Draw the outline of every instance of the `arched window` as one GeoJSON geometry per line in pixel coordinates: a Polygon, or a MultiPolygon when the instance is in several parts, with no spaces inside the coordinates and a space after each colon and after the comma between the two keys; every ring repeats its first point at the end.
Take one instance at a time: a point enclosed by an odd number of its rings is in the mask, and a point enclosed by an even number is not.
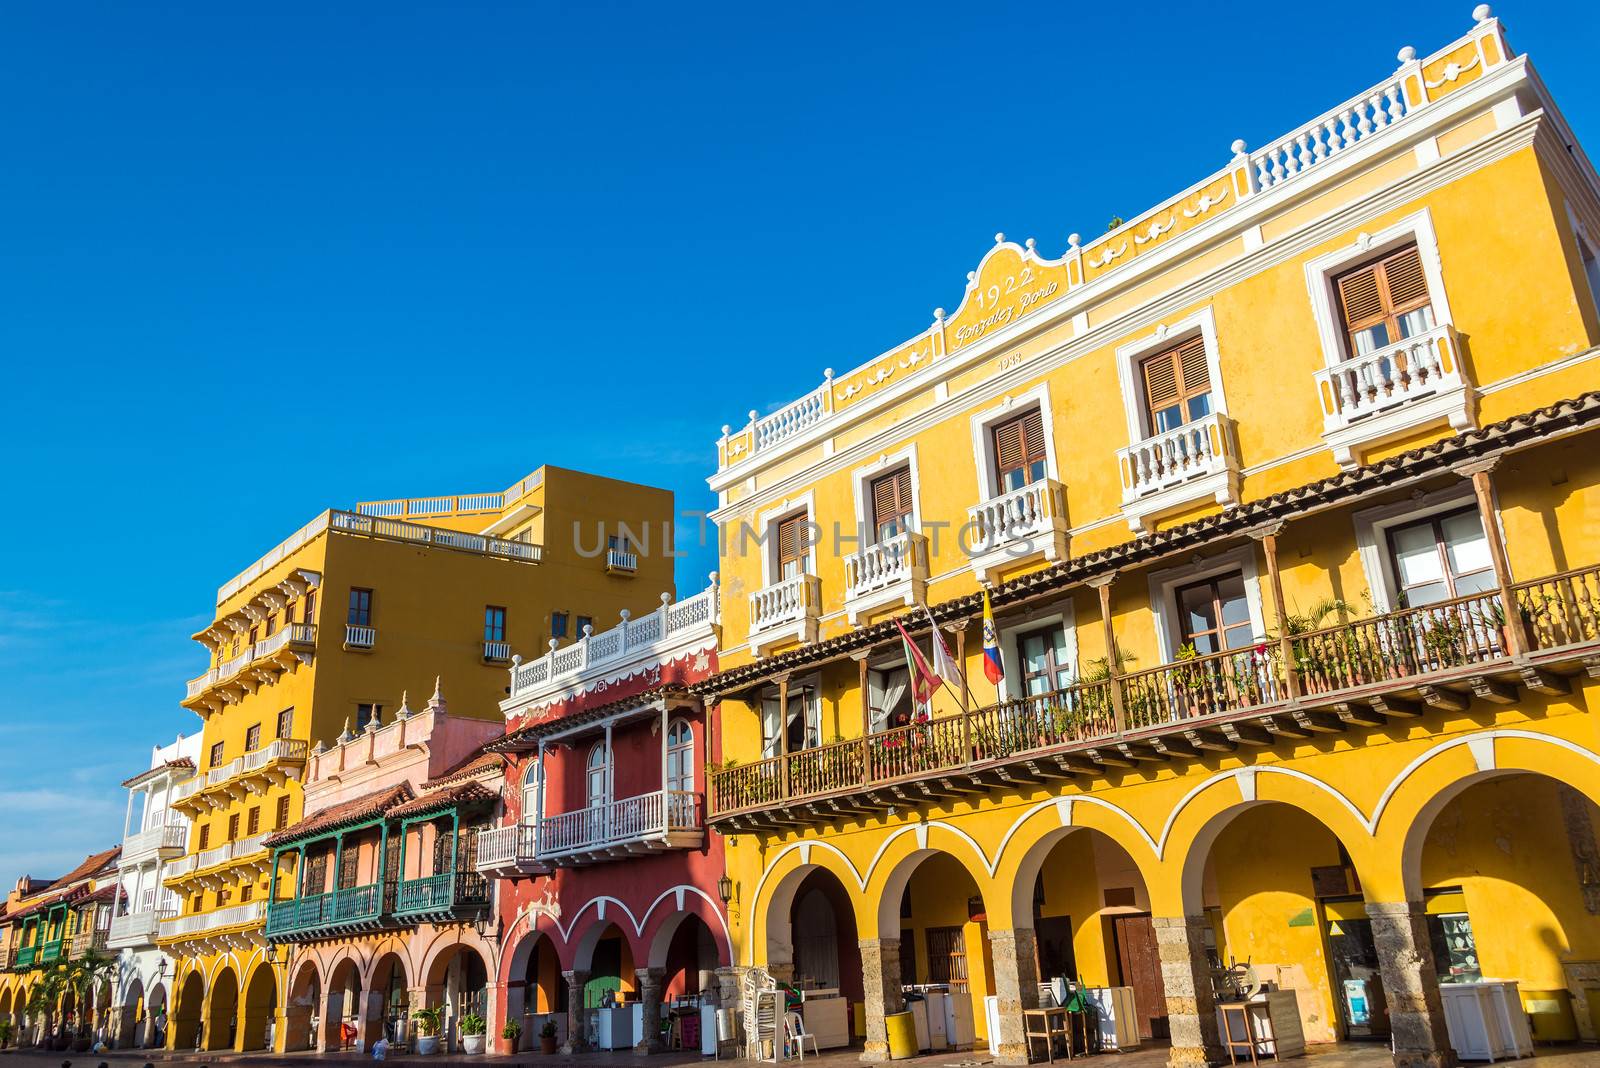
{"type": "Polygon", "coordinates": [[[695,789],[694,740],[692,727],[687,720],[677,719],[669,725],[666,742],[666,776],[665,789],[674,792],[691,792],[695,789]]]}
{"type": "Polygon", "coordinates": [[[586,783],[587,803],[590,808],[606,805],[610,799],[610,773],[611,755],[604,741],[599,741],[590,749],[587,762],[586,783]]]}
{"type": "Polygon", "coordinates": [[[540,761],[530,761],[524,777],[521,794],[521,823],[530,824],[536,820],[539,812],[538,800],[541,787],[543,770],[540,761]]]}

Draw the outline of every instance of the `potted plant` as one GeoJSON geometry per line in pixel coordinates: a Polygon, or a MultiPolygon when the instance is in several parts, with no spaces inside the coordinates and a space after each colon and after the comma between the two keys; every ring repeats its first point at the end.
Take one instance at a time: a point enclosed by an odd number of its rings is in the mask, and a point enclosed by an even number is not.
{"type": "Polygon", "coordinates": [[[464,1053],[472,1055],[481,1054],[485,1047],[486,1022],[480,1014],[470,1013],[463,1016],[460,1022],[460,1030],[462,1037],[462,1048],[464,1053]]]}
{"type": "Polygon", "coordinates": [[[557,1027],[555,1019],[550,1016],[545,1022],[539,1033],[541,1053],[548,1055],[556,1053],[558,1048],[557,1027]]]}
{"type": "Polygon", "coordinates": [[[431,1055],[438,1051],[441,1018],[439,1008],[424,1008],[413,1011],[411,1015],[417,1037],[416,1042],[416,1052],[420,1055],[431,1055]]]}
{"type": "Polygon", "coordinates": [[[502,1028],[501,1035],[500,1052],[507,1055],[516,1053],[522,1029],[520,1024],[514,1020],[508,1020],[502,1028]]]}
{"type": "Polygon", "coordinates": [[[9,1045],[12,1034],[12,1024],[10,1020],[4,1019],[0,1019],[0,1049],[4,1049],[9,1045]]]}

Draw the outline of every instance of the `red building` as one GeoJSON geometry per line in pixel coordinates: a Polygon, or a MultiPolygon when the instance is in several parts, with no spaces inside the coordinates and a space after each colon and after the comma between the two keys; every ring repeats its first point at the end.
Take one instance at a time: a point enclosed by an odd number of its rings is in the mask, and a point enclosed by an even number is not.
{"type": "Polygon", "coordinates": [[[501,1019],[522,1022],[522,1048],[535,1048],[546,1020],[554,1020],[564,1048],[661,1048],[663,1015],[679,1024],[665,1036],[696,1044],[697,1004],[717,1001],[717,971],[732,964],[726,909],[717,889],[725,869],[720,839],[705,826],[704,796],[709,737],[704,706],[686,688],[716,670],[720,596],[714,580],[709,589],[649,614],[597,633],[588,628],[574,643],[513,667],[506,737],[486,747],[507,757],[502,824],[478,835],[475,867],[498,881],[501,1019]]]}

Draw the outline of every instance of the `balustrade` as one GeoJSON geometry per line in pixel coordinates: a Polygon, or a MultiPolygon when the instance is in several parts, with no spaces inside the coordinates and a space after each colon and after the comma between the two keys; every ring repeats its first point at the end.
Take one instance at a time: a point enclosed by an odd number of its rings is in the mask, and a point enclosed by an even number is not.
{"type": "Polygon", "coordinates": [[[537,856],[555,857],[645,842],[677,832],[696,832],[702,829],[699,794],[685,791],[655,791],[544,818],[537,833],[537,856]]]}
{"type": "Polygon", "coordinates": [[[1372,352],[1351,358],[1314,373],[1322,403],[1326,430],[1334,430],[1405,404],[1463,385],[1456,334],[1448,323],[1372,352]]]}
{"type": "Polygon", "coordinates": [[[926,580],[928,573],[928,542],[926,537],[918,533],[907,531],[844,557],[847,600],[904,583],[926,580]]]}
{"type": "Polygon", "coordinates": [[[820,580],[814,575],[800,574],[760,589],[750,595],[750,614],[749,629],[753,632],[768,629],[820,615],[821,607],[820,580]]]}
{"type": "Polygon", "coordinates": [[[1052,479],[1044,479],[980,503],[970,508],[967,539],[969,550],[975,554],[1016,547],[1055,529],[1065,518],[1065,491],[1062,484],[1052,479]]]}
{"type": "Polygon", "coordinates": [[[1169,431],[1158,433],[1119,450],[1117,454],[1122,475],[1124,502],[1179,485],[1194,478],[1222,470],[1231,462],[1231,446],[1223,415],[1214,413],[1169,431]]]}

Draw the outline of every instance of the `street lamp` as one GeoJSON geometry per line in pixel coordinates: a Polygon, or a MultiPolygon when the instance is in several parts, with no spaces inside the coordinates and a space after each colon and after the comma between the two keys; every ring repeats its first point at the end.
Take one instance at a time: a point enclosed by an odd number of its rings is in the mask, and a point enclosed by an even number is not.
{"type": "Polygon", "coordinates": [[[733,895],[733,881],[725,874],[718,879],[717,886],[719,895],[725,906],[731,902],[733,895]]]}

